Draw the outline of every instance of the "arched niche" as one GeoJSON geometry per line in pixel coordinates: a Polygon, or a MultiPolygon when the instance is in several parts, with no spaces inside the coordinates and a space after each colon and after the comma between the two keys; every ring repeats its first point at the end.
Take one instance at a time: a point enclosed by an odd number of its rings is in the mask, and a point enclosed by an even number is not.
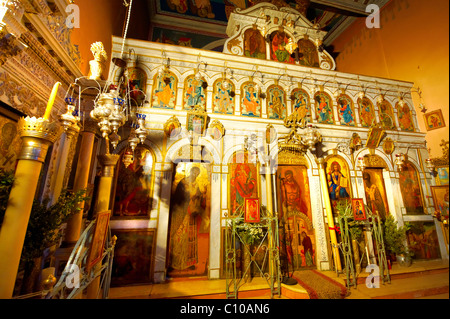
{"type": "Polygon", "coordinates": [[[406,102],[403,101],[403,103],[399,102],[396,103],[396,106],[399,124],[401,130],[404,131],[414,132],[415,131],[414,126],[414,124],[411,110],[409,106],[406,102]]]}
{"type": "Polygon", "coordinates": [[[325,92],[321,91],[319,91],[314,94],[315,106],[316,118],[319,124],[335,124],[333,108],[333,103],[331,98],[330,95],[325,92]]]}
{"type": "Polygon", "coordinates": [[[243,43],[244,49],[244,56],[252,58],[262,59],[266,59],[266,42],[264,38],[261,34],[260,30],[255,25],[244,31],[244,39],[243,43]]]}
{"type": "Polygon", "coordinates": [[[151,104],[152,107],[157,108],[174,109],[176,104],[177,93],[178,79],[176,75],[170,71],[166,70],[160,74],[156,73],[153,79],[153,84],[151,104]]]}
{"type": "Polygon", "coordinates": [[[134,151],[127,147],[123,147],[119,150],[116,150],[116,154],[121,154],[116,167],[116,171],[114,177],[114,187],[112,203],[112,218],[150,218],[150,214],[152,207],[155,176],[155,168],[156,158],[152,149],[147,145],[143,144],[139,144],[134,151]]]}
{"type": "Polygon", "coordinates": [[[306,38],[303,38],[298,41],[297,45],[298,45],[299,64],[303,66],[319,68],[320,66],[319,54],[318,53],[317,46],[310,40],[306,38]]]}
{"type": "Polygon", "coordinates": [[[406,161],[401,170],[399,170],[399,181],[400,189],[403,200],[403,202],[407,215],[423,215],[427,212],[424,204],[423,195],[419,173],[417,169],[414,164],[410,161],[406,161]]]}
{"type": "Polygon", "coordinates": [[[366,97],[362,97],[364,98],[358,98],[357,102],[359,106],[359,116],[361,124],[364,127],[369,127],[374,123],[376,123],[376,119],[375,115],[374,108],[372,101],[368,98],[366,97]]]}

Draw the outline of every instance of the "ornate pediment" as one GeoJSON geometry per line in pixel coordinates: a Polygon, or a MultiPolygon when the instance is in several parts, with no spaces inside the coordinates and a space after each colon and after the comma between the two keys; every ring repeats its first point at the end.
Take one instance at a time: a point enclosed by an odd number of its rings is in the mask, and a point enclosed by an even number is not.
{"type": "Polygon", "coordinates": [[[327,32],[320,30],[319,25],[313,24],[302,14],[294,8],[287,6],[279,7],[273,3],[263,2],[246,9],[236,8],[230,16],[226,33],[229,37],[224,46],[224,53],[228,53],[255,58],[278,61],[330,70],[334,70],[336,66],[332,56],[324,50],[322,43],[327,32]]]}

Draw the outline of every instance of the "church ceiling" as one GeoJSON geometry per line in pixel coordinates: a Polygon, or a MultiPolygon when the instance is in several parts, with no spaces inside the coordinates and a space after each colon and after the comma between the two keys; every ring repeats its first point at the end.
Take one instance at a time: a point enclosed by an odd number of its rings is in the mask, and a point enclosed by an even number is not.
{"type": "MultiPolygon", "coordinates": [[[[259,0],[155,0],[147,0],[149,3],[149,8],[153,23],[154,22],[161,25],[168,25],[171,20],[176,21],[182,19],[190,21],[190,26],[198,31],[205,30],[218,34],[225,30],[230,13],[237,8],[245,9],[262,2],[270,2],[278,6],[288,6],[296,9],[304,14],[309,21],[320,24],[320,28],[330,33],[323,41],[329,45],[331,41],[337,37],[357,17],[367,16],[366,8],[370,0],[273,0],[269,1],[259,0]],[[195,20],[195,24],[191,23],[195,20]]],[[[381,9],[389,0],[375,0],[370,2],[378,5],[381,9]]],[[[182,22],[179,26],[183,26],[182,22]]]]}

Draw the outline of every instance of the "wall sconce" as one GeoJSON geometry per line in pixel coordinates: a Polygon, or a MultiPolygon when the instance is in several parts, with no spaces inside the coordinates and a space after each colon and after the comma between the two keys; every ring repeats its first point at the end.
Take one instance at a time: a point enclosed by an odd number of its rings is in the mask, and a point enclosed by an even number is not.
{"type": "Polygon", "coordinates": [[[430,158],[429,158],[425,160],[427,169],[431,172],[430,173],[433,177],[437,176],[437,172],[435,166],[433,162],[430,158]]]}
{"type": "Polygon", "coordinates": [[[363,171],[364,171],[365,167],[366,167],[366,163],[365,162],[364,157],[358,157],[358,158],[356,166],[359,167],[360,170],[363,171]]]}
{"type": "Polygon", "coordinates": [[[319,131],[314,128],[312,124],[308,124],[305,132],[302,136],[301,139],[301,143],[305,146],[311,151],[315,151],[316,147],[315,148],[316,144],[322,141],[322,137],[319,131]]]}
{"type": "Polygon", "coordinates": [[[423,101],[422,96],[422,92],[420,88],[421,87],[416,87],[418,88],[413,88],[412,87],[411,92],[414,92],[418,94],[420,101],[419,105],[419,109],[424,113],[428,110],[427,109],[423,101]]]}
{"type": "Polygon", "coordinates": [[[395,163],[397,166],[399,171],[402,171],[404,166],[406,163],[408,157],[407,154],[401,153],[394,155],[396,156],[395,163]]]}

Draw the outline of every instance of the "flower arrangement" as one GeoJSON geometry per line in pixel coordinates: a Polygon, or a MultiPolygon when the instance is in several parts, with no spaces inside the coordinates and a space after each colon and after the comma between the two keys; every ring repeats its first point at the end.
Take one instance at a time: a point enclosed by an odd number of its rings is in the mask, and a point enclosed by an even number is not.
{"type": "Polygon", "coordinates": [[[251,245],[263,238],[263,231],[261,227],[256,224],[244,223],[238,228],[238,230],[239,236],[243,242],[244,244],[251,245]]]}

